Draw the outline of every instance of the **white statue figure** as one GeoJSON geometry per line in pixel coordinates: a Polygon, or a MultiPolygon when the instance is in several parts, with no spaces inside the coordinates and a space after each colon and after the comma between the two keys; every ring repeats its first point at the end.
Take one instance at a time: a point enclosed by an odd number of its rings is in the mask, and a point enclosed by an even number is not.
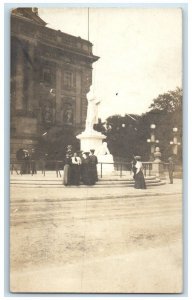
{"type": "Polygon", "coordinates": [[[103,142],[99,149],[98,150],[96,154],[97,155],[110,155],[109,148],[108,150],[107,142],[103,142]]]}
{"type": "Polygon", "coordinates": [[[92,89],[92,85],[90,88],[90,90],[87,94],[88,105],[87,110],[86,126],[85,131],[94,131],[93,126],[95,124],[98,122],[98,106],[100,102],[99,100],[95,99],[92,89]]]}

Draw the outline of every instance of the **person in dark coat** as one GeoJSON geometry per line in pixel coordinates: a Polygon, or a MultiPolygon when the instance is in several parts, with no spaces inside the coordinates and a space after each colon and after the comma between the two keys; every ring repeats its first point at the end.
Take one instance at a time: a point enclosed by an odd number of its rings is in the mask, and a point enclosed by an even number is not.
{"type": "Polygon", "coordinates": [[[136,156],[135,158],[136,162],[135,166],[136,170],[135,175],[135,186],[133,186],[137,189],[146,189],[146,185],[143,173],[143,169],[141,161],[141,157],[140,156],[136,156]]]}
{"type": "Polygon", "coordinates": [[[22,150],[24,151],[24,167],[23,174],[30,174],[30,156],[28,150],[24,150],[26,149],[22,150]]]}
{"type": "Polygon", "coordinates": [[[66,186],[71,184],[71,159],[70,154],[67,153],[64,161],[64,169],[63,180],[63,184],[66,186]]]}
{"type": "Polygon", "coordinates": [[[44,154],[41,154],[40,161],[42,173],[45,177],[46,166],[48,158],[48,153],[43,153],[44,154]]]}
{"type": "Polygon", "coordinates": [[[168,160],[169,161],[168,168],[169,176],[170,184],[173,184],[173,180],[174,166],[174,162],[172,157],[169,157],[168,160]]]}
{"type": "Polygon", "coordinates": [[[135,166],[137,161],[136,160],[134,156],[132,163],[131,162],[131,166],[133,173],[133,179],[135,179],[136,172],[137,170],[135,166]]]}
{"type": "Polygon", "coordinates": [[[61,177],[60,169],[59,156],[59,152],[57,151],[54,152],[55,167],[57,178],[58,176],[61,177]]]}
{"type": "Polygon", "coordinates": [[[81,159],[77,154],[76,152],[75,152],[71,159],[71,184],[74,185],[79,185],[80,183],[80,171],[81,163],[81,159]]]}
{"type": "Polygon", "coordinates": [[[36,161],[37,157],[36,153],[34,149],[32,149],[31,154],[30,161],[31,159],[31,171],[32,175],[37,174],[36,165],[36,161]]]}
{"type": "Polygon", "coordinates": [[[91,172],[90,171],[90,159],[89,152],[85,152],[83,153],[82,166],[82,178],[83,184],[87,185],[91,185],[93,184],[91,179],[90,176],[91,172]]]}
{"type": "Polygon", "coordinates": [[[17,150],[16,155],[17,160],[20,162],[20,173],[21,175],[25,173],[25,162],[24,164],[25,153],[23,148],[19,148],[21,149],[17,150]]]}
{"type": "Polygon", "coordinates": [[[91,149],[90,152],[91,153],[89,157],[90,159],[90,174],[92,183],[95,184],[95,182],[99,181],[98,180],[97,168],[98,160],[96,155],[94,155],[95,150],[93,149],[91,149]]]}

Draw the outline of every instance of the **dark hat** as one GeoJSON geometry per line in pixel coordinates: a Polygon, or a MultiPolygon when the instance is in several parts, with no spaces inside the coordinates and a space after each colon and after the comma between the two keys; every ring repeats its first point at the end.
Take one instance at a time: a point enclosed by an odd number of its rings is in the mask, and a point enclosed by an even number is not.
{"type": "Polygon", "coordinates": [[[90,149],[90,152],[95,152],[95,149],[90,149]]]}
{"type": "Polygon", "coordinates": [[[88,155],[89,153],[91,153],[87,151],[85,152],[82,153],[88,155]]]}

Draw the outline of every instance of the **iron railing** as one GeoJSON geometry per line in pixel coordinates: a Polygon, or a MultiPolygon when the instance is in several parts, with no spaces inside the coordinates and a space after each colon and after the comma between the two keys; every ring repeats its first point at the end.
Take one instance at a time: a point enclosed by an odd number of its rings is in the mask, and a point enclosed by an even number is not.
{"type": "MultiPolygon", "coordinates": [[[[30,160],[28,161],[14,161],[10,162],[10,171],[12,175],[14,171],[15,171],[17,175],[29,174],[34,175],[36,174],[35,171],[42,172],[43,176],[45,176],[47,171],[55,171],[57,177],[61,177],[61,170],[63,170],[64,165],[64,161],[60,160],[30,160]],[[35,163],[35,168],[34,166],[35,163]]],[[[98,169],[98,175],[101,179],[102,178],[106,170],[108,164],[114,166],[110,169],[114,171],[114,172],[116,176],[122,177],[126,175],[132,175],[133,171],[132,170],[132,164],[130,163],[122,162],[106,163],[100,162],[99,161],[97,171],[98,169]]],[[[151,176],[152,174],[152,162],[142,162],[143,166],[143,172],[145,177],[147,176],[151,176]]],[[[166,173],[168,170],[168,163],[163,163],[162,161],[163,169],[166,173]]]]}

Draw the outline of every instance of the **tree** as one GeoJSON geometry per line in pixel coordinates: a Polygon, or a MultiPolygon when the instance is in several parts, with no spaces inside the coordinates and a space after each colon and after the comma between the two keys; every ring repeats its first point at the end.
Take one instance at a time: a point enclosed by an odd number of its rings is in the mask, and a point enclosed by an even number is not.
{"type": "MultiPolygon", "coordinates": [[[[156,135],[160,142],[160,146],[162,153],[162,157],[165,161],[172,153],[170,142],[173,138],[173,128],[176,127],[178,128],[178,137],[180,142],[182,143],[182,130],[183,126],[182,125],[183,121],[182,116],[182,104],[183,92],[181,88],[177,87],[174,91],[169,91],[165,93],[158,96],[149,107],[150,111],[145,114],[145,118],[151,121],[157,125],[156,131],[156,135]]],[[[182,161],[182,152],[180,148],[178,159],[182,161]]]]}
{"type": "Polygon", "coordinates": [[[152,101],[154,102],[150,105],[149,109],[154,110],[167,111],[165,112],[170,113],[183,110],[182,109],[182,100],[183,92],[181,88],[177,87],[176,90],[172,91],[169,91],[163,94],[160,94],[157,98],[152,101]]]}
{"type": "Polygon", "coordinates": [[[115,160],[119,159],[120,160],[124,160],[128,161],[132,160],[132,155],[137,153],[137,130],[139,119],[139,115],[127,115],[123,116],[119,115],[114,115],[107,118],[106,123],[99,122],[94,128],[98,131],[102,132],[106,136],[106,140],[108,144],[109,149],[115,160]]]}
{"type": "MultiPolygon", "coordinates": [[[[178,127],[178,137],[180,142],[182,143],[182,89],[177,87],[174,91],[169,91],[158,96],[149,107],[150,110],[140,116],[131,114],[123,116],[119,115],[114,115],[107,118],[106,123],[99,122],[94,128],[106,135],[108,144],[110,151],[114,156],[115,158],[119,157],[127,160],[131,160],[133,155],[141,155],[143,161],[148,161],[150,153],[150,146],[147,142],[151,134],[150,124],[156,124],[155,135],[158,140],[162,155],[162,160],[166,161],[167,159],[172,153],[170,142],[173,138],[173,128],[178,127]]],[[[181,161],[182,154],[180,150],[179,158],[181,161]]]]}

